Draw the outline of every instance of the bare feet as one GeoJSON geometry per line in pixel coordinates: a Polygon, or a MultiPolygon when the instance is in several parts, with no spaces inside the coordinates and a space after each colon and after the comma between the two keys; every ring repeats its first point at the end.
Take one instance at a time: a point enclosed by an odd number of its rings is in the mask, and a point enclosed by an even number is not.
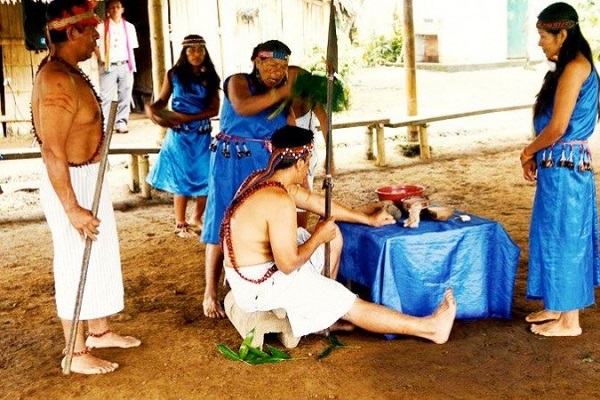
{"type": "Polygon", "coordinates": [[[198,236],[198,234],[186,223],[178,223],[175,228],[174,232],[178,237],[186,239],[190,238],[194,238],[198,236]]]}
{"type": "Polygon", "coordinates": [[[338,320],[329,328],[330,332],[342,331],[349,332],[354,331],[356,327],[355,325],[347,321],[343,320],[338,320]]]}
{"type": "Polygon", "coordinates": [[[532,324],[530,328],[531,332],[538,335],[552,337],[579,336],[582,332],[581,326],[577,325],[570,326],[561,319],[556,320],[551,321],[541,324],[532,324]]]}
{"type": "Polygon", "coordinates": [[[205,296],[203,303],[203,311],[205,316],[211,318],[225,318],[225,314],[224,310],[220,304],[215,297],[205,296]]]}
{"type": "Polygon", "coordinates": [[[86,346],[90,348],[130,348],[139,346],[141,344],[140,340],[134,337],[130,336],[121,336],[109,330],[108,331],[98,334],[94,337],[94,333],[90,333],[86,340],[86,346]]]}
{"type": "MultiPolygon", "coordinates": [[[[73,356],[71,363],[70,371],[76,373],[88,375],[109,373],[115,371],[119,366],[118,364],[103,360],[94,356],[88,352],[89,353],[75,356],[73,356]]],[[[66,357],[64,357],[61,362],[61,366],[64,371],[66,363],[66,357]]]]}
{"type": "Polygon", "coordinates": [[[193,220],[189,222],[188,221],[189,228],[194,232],[199,235],[200,235],[201,232],[203,228],[203,224],[202,220],[197,220],[199,221],[193,220]]]}
{"type": "Polygon", "coordinates": [[[561,316],[561,313],[547,310],[540,310],[542,311],[533,312],[527,315],[525,319],[528,323],[533,323],[556,320],[561,316]]]}
{"type": "Polygon", "coordinates": [[[438,344],[442,344],[447,342],[456,316],[457,306],[455,298],[454,298],[452,289],[449,288],[445,291],[443,300],[434,312],[431,317],[432,322],[434,327],[433,334],[425,336],[426,338],[438,344]]]}

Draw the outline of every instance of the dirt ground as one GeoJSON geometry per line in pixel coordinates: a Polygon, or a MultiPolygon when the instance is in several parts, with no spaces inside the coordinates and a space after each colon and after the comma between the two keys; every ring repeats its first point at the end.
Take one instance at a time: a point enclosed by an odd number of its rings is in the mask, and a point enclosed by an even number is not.
{"type": "MultiPolygon", "coordinates": [[[[117,372],[102,376],[62,375],[59,365],[64,339],[54,310],[51,237],[39,205],[36,179],[40,161],[0,162],[0,184],[5,192],[0,197],[0,399],[239,399],[335,399],[546,398],[600,398],[598,379],[600,368],[600,315],[594,306],[582,312],[583,335],[573,338],[542,338],[529,333],[525,315],[541,305],[525,299],[528,230],[534,186],[521,178],[518,154],[531,135],[529,112],[515,112],[436,123],[431,126],[432,161],[402,157],[399,146],[404,141],[404,130],[386,132],[389,167],[381,168],[364,159],[363,130],[335,131],[336,170],[333,197],[353,206],[376,200],[375,187],[396,183],[417,183],[426,186],[428,195],[437,203],[499,221],[522,251],[514,295],[512,319],[456,320],[448,344],[438,345],[405,336],[390,341],[379,335],[359,331],[337,335],[350,348],[338,350],[320,361],[316,357],[329,343],[321,336],[304,337],[297,348],[289,350],[293,361],[256,366],[228,361],[215,348],[221,343],[237,349],[242,340],[228,320],[214,320],[203,317],[201,307],[204,282],[204,247],[199,241],[178,239],[172,232],[173,221],[170,195],[153,191],[152,201],[128,192],[126,159],[114,157],[107,177],[113,193],[120,238],[126,297],[125,311],[112,318],[113,328],[121,333],[135,335],[143,341],[142,347],[128,350],[98,350],[94,353],[121,364],[117,372]]],[[[421,112],[450,111],[532,102],[544,71],[511,68],[498,70],[447,73],[418,71],[421,112]]],[[[354,79],[354,108],[338,118],[404,115],[403,69],[381,68],[362,71],[354,79]]],[[[132,133],[115,136],[114,142],[152,143],[157,136],[154,127],[138,115],[132,123],[132,133]]],[[[1,139],[0,148],[20,146],[31,138],[1,139]]],[[[266,341],[282,348],[274,337],[266,341]]],[[[323,156],[322,141],[317,143],[323,156]]],[[[596,154],[595,169],[600,168],[596,154]]]]}

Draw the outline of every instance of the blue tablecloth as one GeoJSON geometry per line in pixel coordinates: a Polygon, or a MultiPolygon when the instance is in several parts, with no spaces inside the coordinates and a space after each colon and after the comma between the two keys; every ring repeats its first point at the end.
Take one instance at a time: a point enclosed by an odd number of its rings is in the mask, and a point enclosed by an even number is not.
{"type": "Polygon", "coordinates": [[[369,288],[372,301],[415,316],[425,316],[431,314],[440,302],[446,287],[452,287],[457,301],[457,318],[466,319],[495,317],[500,318],[511,318],[514,285],[520,251],[499,223],[471,215],[471,220],[466,222],[453,218],[445,222],[427,221],[422,220],[418,228],[404,228],[399,221],[394,225],[376,228],[356,224],[338,223],[344,238],[344,243],[338,280],[349,280],[369,288]]]}

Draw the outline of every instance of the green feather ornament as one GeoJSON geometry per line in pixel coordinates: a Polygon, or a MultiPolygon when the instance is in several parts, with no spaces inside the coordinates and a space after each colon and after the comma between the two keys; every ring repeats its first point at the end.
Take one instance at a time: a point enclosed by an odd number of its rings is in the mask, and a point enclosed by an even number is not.
{"type": "MultiPolygon", "coordinates": [[[[291,93],[291,98],[286,99],[268,118],[273,119],[278,115],[296,98],[300,98],[311,105],[320,104],[325,108],[327,105],[327,85],[328,77],[324,75],[312,72],[303,72],[298,74],[295,81],[292,86],[291,93]]],[[[332,111],[336,112],[344,110],[349,107],[349,100],[347,92],[342,83],[338,78],[334,77],[333,82],[332,111]]]]}

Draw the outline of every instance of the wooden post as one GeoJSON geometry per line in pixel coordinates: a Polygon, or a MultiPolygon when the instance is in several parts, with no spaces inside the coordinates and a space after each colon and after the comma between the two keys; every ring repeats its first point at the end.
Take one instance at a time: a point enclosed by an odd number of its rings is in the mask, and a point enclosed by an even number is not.
{"type": "MultiPolygon", "coordinates": [[[[413,12],[413,4],[412,0],[404,0],[404,45],[403,49],[404,57],[404,65],[406,77],[407,97],[407,110],[408,116],[412,116],[417,115],[418,111],[417,98],[416,73],[416,67],[415,44],[414,35],[413,12]]],[[[407,131],[407,140],[410,144],[418,141],[418,127],[414,126],[408,126],[407,131]]]]}
{"type": "Polygon", "coordinates": [[[131,180],[130,184],[130,188],[131,192],[136,193],[140,191],[139,180],[139,163],[137,154],[130,154],[130,160],[129,164],[131,180]]]}
{"type": "Polygon", "coordinates": [[[146,181],[149,171],[149,154],[138,155],[139,173],[139,185],[140,185],[143,198],[147,199],[151,199],[151,187],[146,181]]]}
{"type": "MultiPolygon", "coordinates": [[[[152,75],[153,97],[155,100],[159,97],[161,88],[167,71],[167,53],[166,49],[169,48],[164,40],[169,38],[165,28],[168,27],[167,4],[167,0],[148,0],[148,6],[149,24],[151,40],[150,39],[152,60],[152,75]]],[[[166,134],[166,129],[161,127],[158,131],[157,143],[161,144],[166,134]]]]}
{"type": "Polygon", "coordinates": [[[369,125],[365,127],[365,158],[368,160],[374,160],[375,158],[373,151],[373,126],[369,125]]]}
{"type": "Polygon", "coordinates": [[[428,124],[423,124],[419,126],[419,138],[420,154],[420,158],[423,159],[430,159],[431,157],[428,141],[428,131],[427,133],[428,124]]]}
{"type": "Polygon", "coordinates": [[[387,165],[386,159],[385,148],[384,128],[383,124],[378,123],[380,124],[376,124],[377,159],[377,165],[383,167],[387,165]]]}

